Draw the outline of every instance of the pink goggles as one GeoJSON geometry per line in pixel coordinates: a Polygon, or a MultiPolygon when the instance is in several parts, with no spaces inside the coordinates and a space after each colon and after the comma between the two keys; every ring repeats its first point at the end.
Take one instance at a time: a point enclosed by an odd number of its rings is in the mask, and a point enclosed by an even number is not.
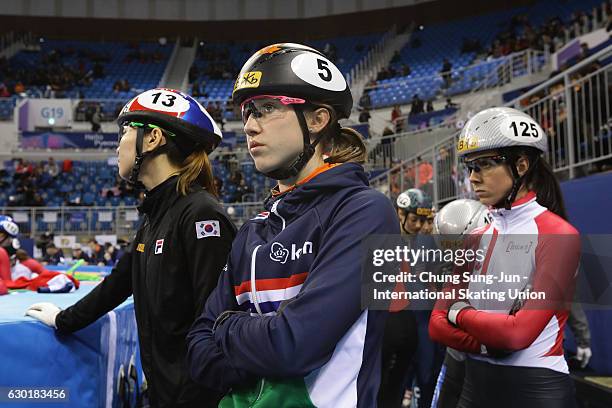
{"type": "Polygon", "coordinates": [[[298,104],[302,104],[307,103],[305,99],[298,98],[286,96],[272,95],[260,95],[252,97],[247,99],[241,103],[241,109],[247,104],[255,100],[264,99],[273,99],[277,100],[284,105],[298,104]]]}

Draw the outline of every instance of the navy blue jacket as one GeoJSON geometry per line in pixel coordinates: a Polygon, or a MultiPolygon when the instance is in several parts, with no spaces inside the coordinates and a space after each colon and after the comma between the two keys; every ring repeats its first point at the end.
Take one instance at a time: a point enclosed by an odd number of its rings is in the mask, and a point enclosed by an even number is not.
{"type": "MultiPolygon", "coordinates": [[[[366,173],[359,164],[345,163],[322,172],[306,183],[287,193],[267,201],[266,211],[244,224],[234,241],[228,262],[215,290],[208,299],[205,310],[188,335],[188,358],[192,379],[224,392],[232,387],[232,393],[256,381],[254,386],[264,391],[263,378],[269,381],[292,380],[297,392],[306,392],[313,405],[321,408],[354,406],[371,408],[375,406],[380,377],[380,348],[386,312],[361,309],[361,269],[365,256],[361,241],[372,234],[399,234],[399,224],[393,207],[385,196],[369,187],[366,173]]],[[[283,388],[284,398],[288,398],[287,389],[283,388]]]]}

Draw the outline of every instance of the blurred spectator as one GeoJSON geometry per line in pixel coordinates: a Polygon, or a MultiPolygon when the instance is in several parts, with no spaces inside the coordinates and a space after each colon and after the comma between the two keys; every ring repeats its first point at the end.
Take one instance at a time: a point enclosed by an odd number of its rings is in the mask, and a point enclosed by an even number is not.
{"type": "Polygon", "coordinates": [[[371,117],[369,109],[367,107],[363,107],[365,108],[360,112],[358,120],[359,120],[359,123],[368,123],[371,117]]]}
{"type": "Polygon", "coordinates": [[[395,104],[391,112],[391,121],[394,125],[399,116],[400,118],[402,114],[400,106],[401,105],[395,104]]]}
{"type": "Polygon", "coordinates": [[[88,246],[90,250],[90,259],[92,264],[99,265],[105,265],[106,261],[104,256],[105,252],[104,247],[101,246],[96,240],[92,238],[88,242],[88,246]]]}
{"type": "Polygon", "coordinates": [[[14,93],[18,95],[24,94],[26,89],[24,85],[21,81],[17,81],[15,85],[14,86],[14,93]]]}
{"type": "Polygon", "coordinates": [[[36,240],[36,247],[40,249],[43,254],[47,253],[46,252],[46,249],[49,245],[53,243],[54,238],[54,234],[51,232],[45,232],[40,235],[39,239],[36,240]]]}
{"type": "Polygon", "coordinates": [[[446,99],[445,109],[449,109],[456,108],[458,105],[452,101],[450,97],[446,99]]]}
{"type": "Polygon", "coordinates": [[[44,165],[44,170],[49,176],[53,178],[57,176],[59,173],[59,167],[55,161],[53,157],[49,157],[48,162],[44,165]]]}
{"type": "Polygon", "coordinates": [[[67,173],[71,173],[73,165],[72,160],[68,159],[64,159],[62,163],[62,172],[67,173]]]}
{"type": "Polygon", "coordinates": [[[223,195],[222,194],[223,188],[223,182],[219,177],[215,176],[214,177],[214,181],[216,190],[219,196],[223,195]]]}
{"type": "Polygon", "coordinates": [[[419,114],[424,112],[424,103],[420,98],[418,94],[415,94],[411,102],[411,106],[410,115],[412,115],[419,114]]]}
{"type": "Polygon", "coordinates": [[[103,253],[104,261],[106,266],[114,266],[118,260],[117,255],[116,249],[115,248],[112,244],[108,242],[104,244],[104,255],[103,253]]]}
{"type": "Polygon", "coordinates": [[[327,57],[330,61],[335,62],[337,57],[337,49],[335,45],[331,43],[328,42],[324,47],[323,52],[323,54],[327,56],[327,57]]]}
{"type": "Polygon", "coordinates": [[[22,249],[17,249],[15,256],[18,262],[30,270],[32,273],[39,274],[44,273],[45,269],[41,263],[34,259],[30,257],[26,251],[22,249]]]}
{"type": "Polygon", "coordinates": [[[449,88],[451,85],[451,81],[452,65],[448,59],[444,58],[441,70],[440,71],[441,76],[444,81],[444,88],[449,88]]]}
{"type": "Polygon", "coordinates": [[[2,82],[1,84],[0,82],[0,97],[4,98],[9,97],[10,97],[10,93],[6,85],[2,82]]]}
{"type": "Polygon", "coordinates": [[[371,100],[370,96],[369,91],[367,88],[362,95],[360,99],[359,104],[362,108],[371,108],[371,100]]]}
{"type": "Polygon", "coordinates": [[[383,159],[383,166],[386,168],[391,167],[393,159],[394,151],[394,143],[396,138],[391,136],[395,133],[387,126],[383,131],[381,145],[380,147],[382,151],[383,159]],[[387,160],[389,164],[387,166],[387,160]]]}
{"type": "Polygon", "coordinates": [[[244,179],[245,178],[241,178],[240,182],[237,187],[236,193],[237,197],[236,201],[241,202],[245,201],[245,195],[250,194],[253,192],[252,188],[248,185],[244,179]]]}
{"type": "Polygon", "coordinates": [[[90,122],[91,126],[91,131],[94,132],[99,132],[101,128],[101,115],[100,110],[101,110],[100,106],[97,106],[94,111],[91,118],[90,122]]]}
{"type": "Polygon", "coordinates": [[[43,255],[42,260],[43,264],[56,265],[60,264],[64,262],[64,255],[61,249],[56,247],[52,242],[47,246],[43,255]]]}
{"type": "Polygon", "coordinates": [[[77,243],[73,246],[72,251],[72,259],[76,261],[83,259],[86,263],[90,263],[91,261],[90,257],[84,252],[81,245],[77,243]]]}
{"type": "Polygon", "coordinates": [[[419,188],[425,192],[431,197],[432,193],[433,165],[428,161],[422,160],[420,156],[416,158],[418,162],[417,168],[418,176],[416,187],[419,188]]]}
{"type": "Polygon", "coordinates": [[[433,104],[431,100],[428,100],[426,104],[426,112],[433,112],[434,110],[433,104]]]}

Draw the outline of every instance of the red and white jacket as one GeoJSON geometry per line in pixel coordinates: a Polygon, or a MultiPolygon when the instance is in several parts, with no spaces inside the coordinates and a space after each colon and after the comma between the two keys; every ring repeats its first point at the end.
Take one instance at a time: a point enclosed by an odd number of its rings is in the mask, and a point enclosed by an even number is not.
{"type": "MultiPolygon", "coordinates": [[[[580,241],[578,231],[569,223],[537,203],[535,193],[531,192],[512,205],[511,210],[491,209],[493,223],[476,232],[475,243],[486,255],[482,263],[475,262],[456,269],[456,273],[471,271],[472,275],[494,275],[495,290],[504,292],[521,291],[529,284],[532,292],[544,292],[547,300],[526,300],[518,312],[510,313],[516,301],[506,296],[505,301],[486,299],[471,300],[470,304],[475,308],[462,310],[457,317],[457,327],[450,324],[447,318],[447,309],[453,301],[439,301],[431,316],[429,332],[432,339],[455,349],[469,353],[469,357],[500,365],[545,368],[568,374],[568,367],[563,355],[563,334],[569,311],[569,304],[572,300],[580,254],[580,241]],[[501,350],[512,353],[504,357],[491,357],[487,350],[501,350]],[[500,282],[502,275],[520,277],[519,282],[500,282]]],[[[491,285],[479,282],[463,283],[471,292],[491,289],[491,285]]]]}

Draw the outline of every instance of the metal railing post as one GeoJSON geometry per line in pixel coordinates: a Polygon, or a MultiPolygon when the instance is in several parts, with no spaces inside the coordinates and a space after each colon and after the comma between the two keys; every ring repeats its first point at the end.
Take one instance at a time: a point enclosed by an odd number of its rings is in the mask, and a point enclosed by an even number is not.
{"type": "Polygon", "coordinates": [[[565,89],[566,109],[567,124],[566,141],[566,146],[568,154],[569,178],[572,179],[574,178],[574,166],[575,160],[574,153],[574,137],[573,133],[574,128],[573,123],[574,119],[573,114],[574,110],[573,109],[572,92],[571,92],[569,76],[567,73],[563,77],[565,89]]]}

